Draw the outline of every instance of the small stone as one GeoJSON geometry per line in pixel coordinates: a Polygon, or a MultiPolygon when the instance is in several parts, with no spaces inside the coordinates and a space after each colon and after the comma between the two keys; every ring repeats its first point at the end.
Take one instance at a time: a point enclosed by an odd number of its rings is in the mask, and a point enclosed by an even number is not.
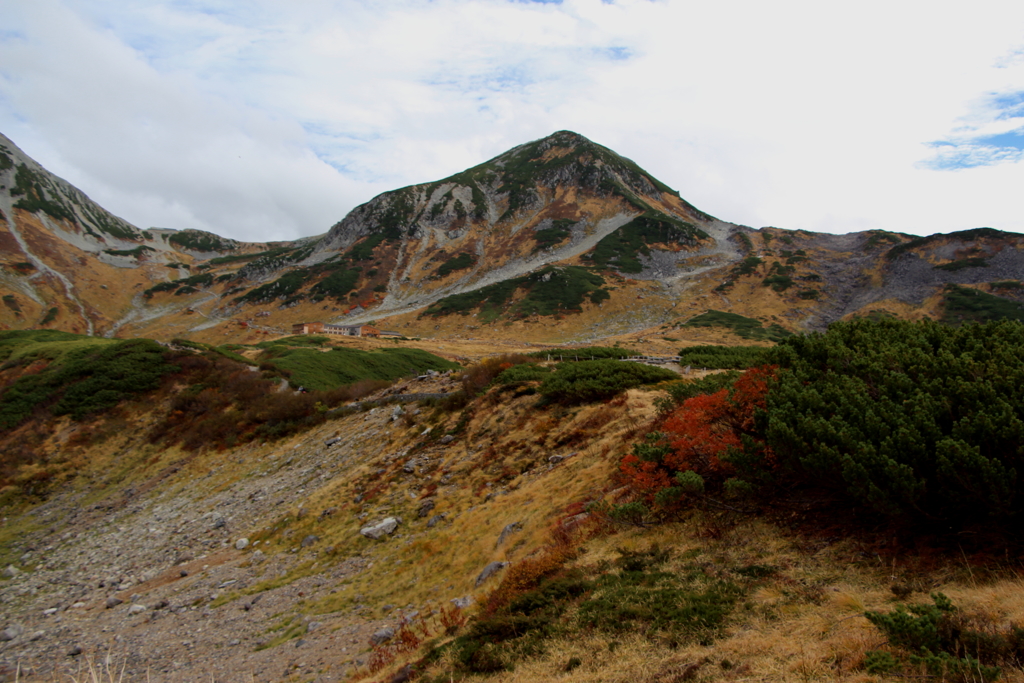
{"type": "Polygon", "coordinates": [[[399,520],[393,517],[387,517],[379,523],[375,525],[364,527],[359,532],[366,537],[375,540],[381,540],[386,536],[392,534],[397,528],[399,524],[399,520]]]}
{"type": "Polygon", "coordinates": [[[44,616],[51,616],[57,613],[59,609],[55,608],[50,608],[43,611],[44,616]]]}
{"type": "Polygon", "coordinates": [[[426,517],[435,507],[437,503],[431,498],[426,500],[421,503],[418,510],[417,515],[420,518],[426,517]]]}
{"type": "Polygon", "coordinates": [[[1,632],[0,633],[0,641],[11,641],[21,636],[24,632],[24,627],[20,624],[13,624],[1,632]]]}
{"type": "Polygon", "coordinates": [[[323,625],[321,622],[314,621],[307,623],[307,632],[311,632],[319,628],[323,625]]]}
{"type": "Polygon", "coordinates": [[[130,615],[135,615],[146,611],[147,608],[143,605],[139,604],[134,604],[129,608],[128,613],[130,615]]]}
{"type": "Polygon", "coordinates": [[[522,529],[522,525],[521,522],[515,522],[505,526],[498,538],[495,547],[499,547],[506,541],[508,537],[522,529]]]}
{"type": "Polygon", "coordinates": [[[249,540],[246,538],[239,538],[235,543],[235,550],[243,550],[249,546],[249,540]]]}
{"type": "Polygon", "coordinates": [[[303,548],[307,548],[312,546],[319,541],[318,537],[314,535],[309,535],[302,539],[300,546],[303,548]]]}
{"type": "Polygon", "coordinates": [[[183,578],[188,576],[189,574],[187,570],[183,569],[179,571],[179,576],[183,578]]]}
{"type": "Polygon", "coordinates": [[[3,577],[3,578],[12,579],[18,576],[21,572],[17,568],[12,565],[8,565],[7,567],[3,569],[0,573],[3,577]]]}
{"type": "Polygon", "coordinates": [[[39,630],[32,634],[29,638],[30,641],[37,641],[45,636],[45,631],[39,630]]]}
{"type": "Polygon", "coordinates": [[[81,655],[83,651],[81,647],[76,645],[70,649],[67,656],[74,657],[81,655]]]}
{"type": "Polygon", "coordinates": [[[330,447],[340,442],[342,438],[338,437],[334,437],[325,441],[325,446],[330,447]]]}
{"type": "Polygon", "coordinates": [[[445,516],[444,514],[435,515],[429,519],[426,526],[429,528],[433,528],[435,526],[440,522],[444,520],[445,516]]]}
{"type": "Polygon", "coordinates": [[[444,436],[439,440],[441,444],[447,445],[455,440],[454,436],[449,434],[444,436]]]}
{"type": "Polygon", "coordinates": [[[475,585],[478,587],[490,577],[498,572],[505,567],[509,563],[498,561],[488,563],[477,577],[475,585]]]}
{"type": "Polygon", "coordinates": [[[214,529],[218,529],[226,527],[227,523],[224,518],[219,518],[214,522],[213,527],[214,529]]]}
{"type": "Polygon", "coordinates": [[[111,609],[123,603],[123,601],[115,596],[112,596],[106,599],[106,609],[111,609]]]}
{"type": "Polygon", "coordinates": [[[238,639],[234,639],[229,642],[229,646],[235,647],[240,645],[241,641],[238,639]]]}
{"type": "Polygon", "coordinates": [[[251,558],[251,562],[257,564],[261,563],[264,559],[264,554],[261,550],[257,550],[252,553],[251,558]]]}
{"type": "Polygon", "coordinates": [[[564,457],[560,455],[554,455],[549,457],[549,463],[553,464],[557,464],[564,460],[564,457]]]}
{"type": "Polygon", "coordinates": [[[394,629],[390,627],[386,627],[379,630],[372,635],[370,639],[371,644],[375,646],[390,640],[394,637],[395,633],[394,629]]]}
{"type": "Polygon", "coordinates": [[[456,598],[451,600],[451,603],[456,607],[460,609],[465,609],[473,604],[473,597],[468,595],[461,598],[456,598]]]}

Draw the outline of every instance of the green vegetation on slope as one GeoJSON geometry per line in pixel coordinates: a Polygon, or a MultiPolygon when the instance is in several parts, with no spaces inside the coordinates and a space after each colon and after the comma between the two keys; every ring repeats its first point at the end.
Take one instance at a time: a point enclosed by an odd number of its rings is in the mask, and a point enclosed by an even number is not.
{"type": "Polygon", "coordinates": [[[751,340],[780,341],[793,334],[775,323],[765,329],[760,321],[734,313],[718,311],[712,309],[689,320],[683,327],[719,327],[727,329],[743,338],[751,340]]]}
{"type": "Polygon", "coordinates": [[[480,308],[479,317],[486,322],[491,322],[504,314],[512,318],[520,318],[532,315],[551,315],[579,311],[586,298],[594,304],[611,297],[603,286],[605,281],[601,276],[585,268],[573,266],[563,267],[548,266],[529,275],[504,281],[475,290],[443,298],[427,308],[424,314],[434,316],[450,315],[456,313],[466,315],[476,308],[480,308]],[[514,304],[509,303],[517,289],[527,290],[525,296],[514,304]]]}
{"type": "MultiPolygon", "coordinates": [[[[759,567],[716,567],[687,555],[672,560],[672,552],[655,547],[641,551],[619,550],[615,561],[575,568],[564,566],[574,556],[571,550],[556,548],[514,565],[488,597],[486,609],[462,633],[442,644],[428,644],[428,652],[422,663],[440,669],[440,675],[426,679],[434,683],[508,671],[542,653],[550,638],[582,639],[598,632],[613,638],[637,633],[651,642],[710,644],[722,634],[723,627],[744,596],[773,570],[759,567]]],[[[563,671],[571,671],[584,663],[575,656],[563,664],[563,671]]]]}
{"type": "Polygon", "coordinates": [[[1024,511],[1024,501],[1016,493],[1024,442],[1024,326],[1014,321],[950,328],[934,322],[858,321],[833,325],[827,333],[790,338],[772,352],[772,358],[784,370],[768,393],[766,441],[780,461],[779,475],[815,482],[818,488],[835,490],[883,514],[930,518],[958,525],[987,518],[1007,520],[1024,511]]]}
{"type": "Polygon", "coordinates": [[[154,341],[143,339],[121,341],[105,340],[100,341],[76,335],[63,336],[55,331],[32,330],[25,334],[10,332],[0,333],[0,346],[5,352],[5,367],[14,364],[26,365],[33,361],[48,360],[46,367],[36,373],[21,376],[0,394],[0,429],[12,429],[41,408],[56,416],[68,414],[77,420],[89,414],[108,409],[128,397],[157,387],[164,375],[177,369],[165,360],[165,350],[154,341]]]}
{"type": "Polygon", "coordinates": [[[13,206],[31,212],[43,212],[55,219],[73,221],[75,220],[74,213],[58,199],[48,197],[43,186],[43,179],[31,170],[24,164],[19,164],[15,176],[15,185],[10,190],[11,196],[23,196],[13,206]]]}
{"type": "Polygon", "coordinates": [[[139,246],[129,250],[104,250],[104,253],[115,256],[138,258],[142,257],[145,253],[155,251],[155,249],[144,245],[139,246]]]}
{"type": "Polygon", "coordinates": [[[161,282],[143,291],[144,298],[148,299],[152,298],[153,294],[163,292],[175,290],[175,295],[179,294],[195,292],[197,287],[209,287],[215,282],[213,274],[205,273],[177,280],[161,282]]]}
{"type": "Polygon", "coordinates": [[[990,266],[984,258],[975,257],[973,258],[966,258],[935,266],[936,269],[954,272],[969,268],[982,268],[990,266]]]}
{"type": "Polygon", "coordinates": [[[307,269],[297,269],[287,273],[270,283],[257,287],[241,296],[234,298],[232,304],[247,303],[268,303],[275,300],[292,296],[310,279],[312,273],[307,269]]]}
{"type": "Polygon", "coordinates": [[[357,269],[338,267],[331,270],[329,275],[311,288],[310,293],[311,299],[318,302],[328,297],[339,300],[355,289],[361,276],[361,271],[357,269]]]}
{"type": "Polygon", "coordinates": [[[360,380],[391,380],[429,370],[444,371],[461,367],[456,364],[422,350],[406,348],[390,348],[371,352],[338,347],[326,353],[312,348],[292,348],[290,344],[278,342],[268,343],[258,360],[262,366],[270,366],[284,372],[292,384],[304,386],[309,389],[326,390],[354,383],[360,380]]]}
{"type": "Polygon", "coordinates": [[[952,325],[968,322],[985,322],[1005,319],[1014,320],[1024,320],[1024,306],[1020,303],[977,290],[950,284],[943,290],[943,322],[952,325]]]}
{"type": "Polygon", "coordinates": [[[680,365],[697,368],[716,369],[745,369],[764,363],[765,348],[754,346],[726,346],[701,345],[683,348],[679,353],[680,365]]]}
{"type": "Polygon", "coordinates": [[[436,271],[436,277],[443,278],[455,271],[471,268],[476,262],[476,257],[468,252],[462,252],[456,256],[448,258],[436,271]]]}
{"type": "Polygon", "coordinates": [[[658,449],[640,448],[622,464],[628,479],[647,504],[668,508],[696,500],[673,482],[698,484],[703,497],[757,493],[754,499],[778,504],[790,496],[844,514],[854,509],[863,519],[885,519],[906,528],[930,529],[934,534],[968,540],[958,534],[984,524],[985,532],[1019,540],[1024,501],[1017,491],[1024,455],[1024,324],[1013,321],[951,327],[932,321],[857,321],[833,324],[826,333],[791,337],[765,353],[770,365],[748,370],[727,389],[687,399],[661,423],[658,449]]]}
{"type": "Polygon", "coordinates": [[[205,252],[233,251],[235,248],[231,243],[216,235],[208,232],[190,229],[177,232],[169,236],[168,242],[180,248],[194,251],[205,252]]]}
{"type": "Polygon", "coordinates": [[[678,374],[672,371],[640,363],[615,360],[594,360],[562,363],[558,365],[554,374],[544,379],[539,392],[553,402],[575,404],[607,399],[627,389],[640,386],[678,379],[678,374]]]}
{"type": "Polygon", "coordinates": [[[248,254],[242,254],[222,256],[213,258],[205,263],[215,266],[236,263],[253,261],[259,259],[273,259],[295,250],[289,247],[279,247],[265,251],[248,254]]]}
{"type": "Polygon", "coordinates": [[[942,239],[949,239],[965,242],[986,238],[993,239],[1002,238],[1012,234],[991,228],[985,227],[943,234],[936,234],[928,236],[915,238],[891,248],[886,254],[886,259],[893,260],[914,249],[927,246],[942,239]]]}
{"type": "Polygon", "coordinates": [[[761,285],[770,287],[775,291],[780,293],[792,286],[793,282],[792,278],[790,277],[795,270],[794,266],[780,264],[778,261],[774,261],[761,285]]]}
{"type": "Polygon", "coordinates": [[[569,237],[571,233],[571,228],[575,222],[569,219],[558,219],[553,221],[552,227],[535,231],[534,236],[536,243],[535,251],[553,247],[559,244],[569,237]]]}
{"type": "Polygon", "coordinates": [[[650,244],[671,244],[675,243],[690,244],[707,237],[706,233],[692,225],[660,213],[648,212],[634,219],[600,240],[589,257],[599,268],[613,267],[625,273],[640,273],[643,268],[638,256],[650,254],[650,244]]]}

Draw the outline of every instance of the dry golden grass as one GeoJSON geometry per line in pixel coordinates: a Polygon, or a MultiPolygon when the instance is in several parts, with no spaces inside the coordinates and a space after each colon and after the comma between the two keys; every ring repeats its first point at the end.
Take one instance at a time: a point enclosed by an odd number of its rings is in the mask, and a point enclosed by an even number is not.
{"type": "MultiPolygon", "coordinates": [[[[661,571],[682,571],[685,561],[696,561],[721,571],[753,564],[773,567],[778,570],[740,600],[721,636],[711,644],[685,643],[676,647],[656,634],[633,633],[617,634],[578,628],[571,615],[562,621],[562,635],[545,642],[543,654],[517,662],[513,671],[471,678],[499,683],[531,683],[554,680],[592,683],[702,681],[835,681],[862,682],[907,679],[869,675],[862,668],[867,651],[888,648],[885,637],[863,617],[864,610],[890,611],[897,602],[890,588],[893,564],[867,559],[854,541],[841,541],[822,547],[758,519],[744,519],[728,524],[720,538],[708,540],[705,531],[709,522],[696,512],[685,521],[644,530],[634,529],[590,540],[572,565],[587,571],[618,556],[618,549],[640,551],[656,545],[672,550],[672,557],[661,571]],[[575,658],[581,663],[573,669],[567,665],[575,658]]],[[[998,628],[1024,623],[1024,593],[1021,580],[1012,575],[977,585],[969,581],[948,581],[938,586],[969,617],[998,628]]],[[[450,654],[426,671],[434,677],[452,668],[450,654]]],[[[1004,668],[1001,681],[1024,681],[1022,671],[1004,668]]],[[[908,599],[913,603],[930,601],[926,594],[916,593],[908,599]]],[[[939,569],[934,576],[948,578],[950,572],[939,569]]]]}

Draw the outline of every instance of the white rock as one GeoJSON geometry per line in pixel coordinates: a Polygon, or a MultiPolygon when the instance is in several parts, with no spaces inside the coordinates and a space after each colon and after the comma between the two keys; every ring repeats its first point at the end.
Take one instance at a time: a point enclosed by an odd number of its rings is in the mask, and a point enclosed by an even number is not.
{"type": "Polygon", "coordinates": [[[380,540],[386,536],[392,534],[397,528],[399,524],[399,520],[393,517],[387,517],[378,524],[365,527],[360,530],[360,533],[366,537],[375,540],[380,540]]]}
{"type": "Polygon", "coordinates": [[[147,608],[143,605],[139,604],[135,604],[130,607],[128,611],[129,615],[133,615],[138,614],[144,612],[147,608]]]}
{"type": "Polygon", "coordinates": [[[235,546],[236,550],[242,550],[249,546],[249,540],[246,538],[241,538],[236,541],[235,546]]]}

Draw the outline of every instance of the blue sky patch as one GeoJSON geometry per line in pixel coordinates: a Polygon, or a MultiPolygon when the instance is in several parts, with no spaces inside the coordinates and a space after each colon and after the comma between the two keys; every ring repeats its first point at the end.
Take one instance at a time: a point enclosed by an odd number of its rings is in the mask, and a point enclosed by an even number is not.
{"type": "Polygon", "coordinates": [[[944,140],[933,141],[927,144],[937,152],[935,157],[922,163],[924,167],[936,170],[956,170],[1024,160],[1024,127],[1000,133],[982,133],[980,129],[997,121],[1013,121],[1024,118],[1024,91],[989,95],[983,102],[980,115],[961,130],[970,131],[965,134],[951,136],[944,140]]]}

